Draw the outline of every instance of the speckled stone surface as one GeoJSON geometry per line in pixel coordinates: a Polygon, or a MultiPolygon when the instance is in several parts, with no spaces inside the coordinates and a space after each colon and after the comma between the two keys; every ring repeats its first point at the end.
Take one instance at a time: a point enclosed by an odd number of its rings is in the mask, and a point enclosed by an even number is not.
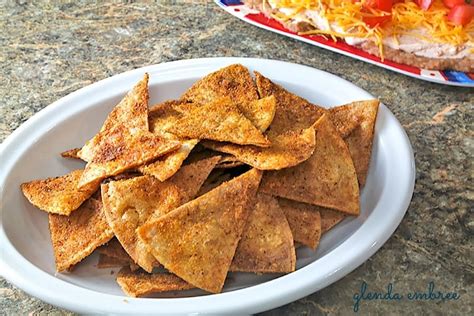
{"type": "MultiPolygon", "coordinates": [[[[417,172],[415,192],[407,214],[397,231],[377,253],[359,268],[331,286],[300,300],[266,313],[270,315],[291,314],[332,315],[351,314],[353,310],[353,295],[358,292],[362,281],[368,282],[370,290],[383,291],[391,281],[398,292],[423,291],[432,280],[438,289],[447,292],[457,291],[461,296],[459,300],[446,302],[380,301],[366,301],[361,304],[361,314],[452,315],[472,314],[474,271],[473,231],[474,227],[473,207],[474,203],[472,158],[474,151],[474,91],[423,82],[271,33],[246,24],[227,14],[212,3],[204,1],[161,1],[157,3],[118,3],[87,4],[82,1],[64,5],[48,3],[31,5],[24,1],[2,1],[0,8],[0,96],[0,140],[4,140],[9,134],[36,112],[58,99],[80,88],[102,79],[137,67],[181,59],[217,56],[242,56],[278,59],[307,65],[336,74],[367,90],[386,104],[404,126],[411,140],[415,153],[417,172]]],[[[0,278],[0,314],[67,315],[72,313],[44,303],[30,296],[0,278]]]]}

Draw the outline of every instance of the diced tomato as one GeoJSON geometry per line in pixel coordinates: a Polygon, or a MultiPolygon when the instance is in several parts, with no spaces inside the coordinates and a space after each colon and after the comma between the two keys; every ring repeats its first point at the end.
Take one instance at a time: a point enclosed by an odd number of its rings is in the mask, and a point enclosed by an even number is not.
{"type": "Polygon", "coordinates": [[[393,1],[391,0],[377,0],[377,9],[379,9],[386,12],[391,12],[393,4],[393,1]]]}
{"type": "Polygon", "coordinates": [[[387,15],[385,16],[380,16],[368,17],[364,17],[363,20],[365,24],[372,28],[378,26],[378,25],[382,25],[390,21],[391,19],[391,15],[387,15]]]}
{"type": "Polygon", "coordinates": [[[365,0],[363,4],[366,7],[377,9],[387,12],[391,12],[392,7],[393,5],[393,1],[391,0],[365,0]]]}
{"type": "Polygon", "coordinates": [[[433,0],[416,0],[416,2],[420,8],[426,11],[431,7],[433,0]]]}
{"type": "Polygon", "coordinates": [[[473,19],[474,15],[474,6],[465,4],[461,5],[458,5],[452,8],[449,13],[447,17],[449,21],[456,25],[465,25],[467,24],[473,19]]]}
{"type": "Polygon", "coordinates": [[[456,6],[457,5],[462,5],[466,4],[466,1],[464,0],[443,0],[444,5],[449,8],[452,8],[456,6]]]}

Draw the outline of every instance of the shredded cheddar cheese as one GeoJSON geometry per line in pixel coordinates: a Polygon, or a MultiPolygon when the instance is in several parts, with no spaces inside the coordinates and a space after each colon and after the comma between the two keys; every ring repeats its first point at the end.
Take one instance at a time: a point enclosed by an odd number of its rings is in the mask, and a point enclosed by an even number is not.
{"type": "Polygon", "coordinates": [[[363,2],[348,0],[267,0],[273,8],[281,9],[274,13],[274,18],[285,22],[297,17],[315,26],[315,30],[300,33],[305,35],[316,34],[326,35],[334,39],[339,38],[360,38],[373,40],[378,47],[383,59],[383,38],[391,36],[397,43],[399,36],[409,34],[411,36],[418,37],[428,42],[451,44],[457,46],[474,42],[474,20],[464,26],[457,26],[446,20],[449,9],[445,7],[441,0],[434,0],[430,9],[426,11],[420,9],[416,3],[411,0],[394,4],[391,11],[392,19],[387,24],[371,27],[364,22],[364,18],[380,17],[389,14],[380,10],[364,7],[363,2]],[[305,14],[306,10],[314,11],[329,23],[326,28],[319,27],[305,14]]]}

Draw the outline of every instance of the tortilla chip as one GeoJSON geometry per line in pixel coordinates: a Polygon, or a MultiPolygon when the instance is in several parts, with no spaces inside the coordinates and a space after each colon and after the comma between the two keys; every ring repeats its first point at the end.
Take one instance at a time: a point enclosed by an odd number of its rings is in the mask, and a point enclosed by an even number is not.
{"type": "Polygon", "coordinates": [[[247,68],[239,64],[233,64],[210,74],[198,81],[188,90],[182,95],[181,99],[193,102],[204,104],[208,103],[223,97],[230,97],[235,103],[242,104],[250,102],[258,99],[258,96],[256,88],[252,78],[247,68]]]}
{"type": "Polygon", "coordinates": [[[144,174],[153,176],[163,182],[164,181],[174,175],[180,168],[185,159],[186,159],[199,140],[195,139],[182,141],[181,147],[177,150],[166,155],[153,162],[138,168],[139,171],[144,174]]]}
{"type": "Polygon", "coordinates": [[[188,156],[199,140],[195,139],[186,140],[182,139],[167,131],[169,127],[174,125],[178,119],[182,117],[182,113],[197,105],[192,104],[177,100],[169,100],[152,107],[149,112],[149,122],[151,133],[162,136],[167,139],[182,142],[181,147],[177,150],[169,153],[155,161],[138,168],[138,170],[144,174],[151,175],[162,181],[164,181],[176,173],[179,169],[184,161],[188,156]]]}
{"type": "Polygon", "coordinates": [[[318,210],[323,208],[309,204],[297,202],[292,200],[279,198],[278,202],[286,217],[290,226],[293,237],[295,241],[314,249],[318,246],[322,230],[322,222],[320,213],[318,210]]]}
{"type": "Polygon", "coordinates": [[[142,240],[149,245],[154,256],[170,271],[191,284],[206,291],[217,293],[221,291],[229,268],[248,216],[248,209],[256,193],[261,177],[261,172],[253,168],[244,174],[185,204],[157,220],[149,222],[141,227],[138,232],[142,240]]]}
{"type": "Polygon", "coordinates": [[[79,182],[79,188],[90,182],[118,174],[124,171],[144,164],[179,148],[181,143],[174,140],[169,140],[162,136],[150,133],[148,127],[148,73],[110,113],[101,129],[78,153],[82,159],[88,161],[84,173],[79,182]]]}
{"type": "Polygon", "coordinates": [[[90,254],[99,246],[109,241],[113,236],[113,232],[107,222],[103,211],[102,204],[99,200],[89,199],[78,209],[69,216],[53,214],[49,214],[49,226],[54,253],[57,271],[62,272],[72,267],[90,254]]]}
{"type": "Polygon", "coordinates": [[[327,113],[327,110],[311,103],[304,99],[296,95],[289,92],[282,87],[274,83],[270,80],[259,73],[255,72],[257,88],[261,98],[268,97],[273,95],[276,99],[276,109],[273,121],[272,122],[268,131],[269,133],[280,134],[291,130],[296,131],[308,128],[314,124],[323,114],[327,113]]]}
{"type": "Polygon", "coordinates": [[[333,112],[330,112],[331,116],[331,120],[333,123],[335,127],[340,134],[342,138],[344,138],[348,136],[353,130],[359,126],[360,122],[360,118],[355,115],[351,113],[346,112],[342,112],[340,113],[344,115],[333,115],[333,112]]]}
{"type": "Polygon", "coordinates": [[[78,154],[78,153],[80,150],[80,148],[75,148],[68,150],[61,153],[61,156],[65,158],[81,159],[78,154]]]}
{"type": "Polygon", "coordinates": [[[274,96],[270,96],[258,100],[252,101],[247,103],[237,104],[241,112],[263,133],[269,127],[273,120],[275,115],[276,109],[276,100],[274,96]]]}
{"type": "Polygon", "coordinates": [[[160,136],[156,136],[150,133],[144,133],[134,137],[127,137],[124,135],[119,135],[115,138],[111,137],[110,141],[104,143],[101,147],[96,150],[96,154],[92,160],[87,164],[84,172],[77,187],[81,187],[91,182],[104,179],[105,177],[116,175],[130,169],[144,164],[177,149],[181,146],[181,142],[166,140],[160,136]]]}
{"type": "Polygon", "coordinates": [[[234,168],[240,166],[245,165],[235,157],[231,155],[223,155],[218,163],[215,168],[226,169],[234,168]]]}
{"type": "Polygon", "coordinates": [[[85,161],[92,161],[97,151],[102,145],[102,143],[107,142],[109,138],[121,133],[125,133],[131,135],[149,131],[148,126],[148,83],[149,75],[145,73],[144,78],[133,87],[133,88],[110,113],[104,123],[99,133],[86,143],[78,153],[78,156],[85,161]]]}
{"type": "Polygon", "coordinates": [[[296,258],[292,232],[284,213],[279,206],[277,201],[274,197],[262,193],[258,193],[254,208],[249,215],[248,220],[237,248],[229,271],[251,272],[258,273],[288,273],[295,270],[296,258]]]}
{"type": "Polygon", "coordinates": [[[21,189],[26,198],[34,205],[44,211],[55,214],[68,215],[73,211],[79,208],[81,204],[91,196],[98,188],[100,183],[98,181],[92,182],[78,190],[77,187],[78,183],[83,173],[83,170],[76,170],[63,176],[41,180],[35,180],[21,184],[21,189]]]}
{"type": "Polygon", "coordinates": [[[193,109],[200,107],[202,105],[195,103],[186,103],[185,101],[175,100],[169,100],[162,103],[156,105],[151,108],[149,112],[149,121],[150,131],[155,134],[164,136],[165,138],[172,139],[178,139],[177,136],[169,132],[169,128],[176,124],[177,121],[183,117],[183,114],[193,109]]]}
{"type": "Polygon", "coordinates": [[[134,297],[140,297],[155,293],[186,290],[194,288],[193,286],[173,274],[167,273],[161,273],[151,274],[144,272],[138,272],[140,271],[132,272],[129,268],[125,267],[119,271],[117,278],[117,282],[125,293],[129,296],[134,297]]]}
{"type": "Polygon", "coordinates": [[[203,160],[183,167],[171,178],[164,183],[151,176],[143,176],[125,180],[111,182],[102,186],[102,193],[105,209],[105,213],[109,224],[123,247],[133,260],[146,271],[151,272],[156,263],[146,246],[137,236],[136,229],[152,217],[157,218],[165,214],[193,198],[210,172],[221,157],[214,157],[207,160],[203,160]]]}
{"type": "Polygon", "coordinates": [[[97,265],[98,270],[99,269],[103,269],[121,267],[129,266],[130,262],[126,260],[121,260],[117,258],[108,256],[100,253],[97,265]]]}
{"type": "Polygon", "coordinates": [[[328,231],[337,224],[341,222],[343,219],[347,217],[347,215],[341,212],[340,212],[326,208],[319,207],[319,211],[321,215],[321,233],[324,233],[328,231]]]}
{"type": "Polygon", "coordinates": [[[260,170],[275,170],[292,167],[299,164],[307,159],[312,155],[315,148],[315,132],[313,126],[301,131],[290,131],[273,136],[269,138],[272,143],[270,147],[265,148],[254,146],[241,146],[233,144],[208,141],[202,142],[203,146],[235,156],[238,160],[260,170]]]}
{"type": "Polygon", "coordinates": [[[182,118],[177,121],[174,125],[169,127],[167,131],[184,138],[207,139],[221,141],[226,141],[237,144],[245,145],[250,144],[258,146],[268,147],[270,143],[262,134],[242,113],[234,103],[228,98],[222,98],[202,106],[194,108],[187,112],[183,113],[182,118]]]}
{"type": "Polygon", "coordinates": [[[333,108],[330,110],[332,118],[337,121],[344,122],[350,120],[347,118],[353,116],[357,117],[360,123],[351,133],[344,138],[344,139],[347,144],[351,154],[357,174],[357,176],[360,186],[363,187],[365,183],[371,157],[375,123],[376,121],[379,105],[379,100],[368,100],[366,101],[360,101],[333,108]]]}
{"type": "Polygon", "coordinates": [[[316,132],[316,150],[308,160],[294,167],[276,171],[268,171],[263,177],[260,190],[265,193],[293,200],[335,209],[353,215],[359,215],[359,189],[355,169],[347,146],[333,125],[328,115],[324,115],[314,125],[316,132]]]}
{"type": "Polygon", "coordinates": [[[202,143],[207,147],[215,150],[234,155],[236,158],[245,163],[261,170],[277,170],[294,166],[308,159],[313,154],[315,143],[315,138],[314,131],[312,126],[321,115],[328,111],[305,100],[287,91],[280,86],[275,84],[255,71],[258,90],[261,97],[268,97],[273,95],[276,99],[276,108],[274,118],[266,133],[267,138],[271,142],[271,146],[267,148],[260,148],[253,146],[240,146],[232,144],[209,142],[202,143]]]}

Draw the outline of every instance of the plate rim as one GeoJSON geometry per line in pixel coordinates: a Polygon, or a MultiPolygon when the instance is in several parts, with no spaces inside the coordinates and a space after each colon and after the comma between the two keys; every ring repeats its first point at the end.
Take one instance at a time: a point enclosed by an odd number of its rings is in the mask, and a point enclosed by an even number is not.
{"type": "MultiPolygon", "coordinates": [[[[409,77],[424,81],[449,86],[465,88],[474,88],[474,83],[466,82],[466,83],[447,80],[440,80],[433,77],[424,76],[411,73],[402,69],[373,60],[336,48],[329,46],[323,44],[292,33],[285,32],[268,26],[244,17],[230,10],[231,5],[226,5],[220,0],[213,0],[219,7],[232,16],[244,22],[262,29],[284,36],[333,52],[373,65],[408,76],[409,77]]],[[[438,70],[431,70],[419,68],[421,70],[419,71],[442,72],[438,70]]]]}
{"type": "MultiPolygon", "coordinates": [[[[125,314],[130,313],[155,313],[159,310],[164,313],[213,313],[217,314],[258,312],[281,306],[317,291],[342,278],[366,261],[388,240],[402,220],[410,203],[415,183],[415,162],[412,148],[406,132],[392,113],[381,103],[379,111],[385,113],[400,135],[408,173],[405,182],[404,195],[399,202],[394,220],[387,224],[382,236],[370,236],[370,240],[363,249],[342,258],[339,264],[318,280],[305,277],[305,273],[311,270],[312,263],[290,274],[250,287],[220,294],[186,298],[157,299],[141,298],[132,298],[97,292],[59,279],[38,268],[19,253],[10,242],[5,232],[3,224],[3,206],[0,210],[0,242],[3,246],[0,261],[0,272],[4,278],[29,294],[51,304],[75,311],[125,314]],[[80,302],[87,301],[92,303],[86,306],[80,302]],[[65,298],[66,293],[74,294],[65,298]],[[40,285],[44,281],[48,286],[40,285]],[[56,294],[61,291],[61,296],[56,294]]],[[[346,80],[330,73],[312,67],[281,61],[268,59],[233,57],[222,57],[218,58],[204,58],[181,60],[148,66],[124,72],[97,82],[80,89],[56,101],[39,111],[9,135],[0,146],[0,156],[5,162],[5,168],[0,169],[0,193],[3,197],[5,181],[14,164],[15,157],[21,154],[17,147],[26,149],[50,127],[45,120],[51,115],[56,115],[61,122],[75,113],[73,107],[67,107],[68,102],[77,97],[98,89],[113,82],[129,80],[133,77],[139,78],[144,72],[177,73],[182,72],[183,77],[194,69],[218,68],[233,63],[240,63],[256,68],[266,65],[283,68],[288,67],[316,73],[331,78],[373,98],[369,93],[346,80]],[[29,136],[28,131],[38,125],[43,126],[28,143],[17,146],[16,141],[29,136]]],[[[326,261],[331,253],[337,253],[350,250],[350,244],[358,233],[360,228],[333,250],[318,260],[326,261]]],[[[111,95],[108,91],[103,95],[111,95]]]]}

